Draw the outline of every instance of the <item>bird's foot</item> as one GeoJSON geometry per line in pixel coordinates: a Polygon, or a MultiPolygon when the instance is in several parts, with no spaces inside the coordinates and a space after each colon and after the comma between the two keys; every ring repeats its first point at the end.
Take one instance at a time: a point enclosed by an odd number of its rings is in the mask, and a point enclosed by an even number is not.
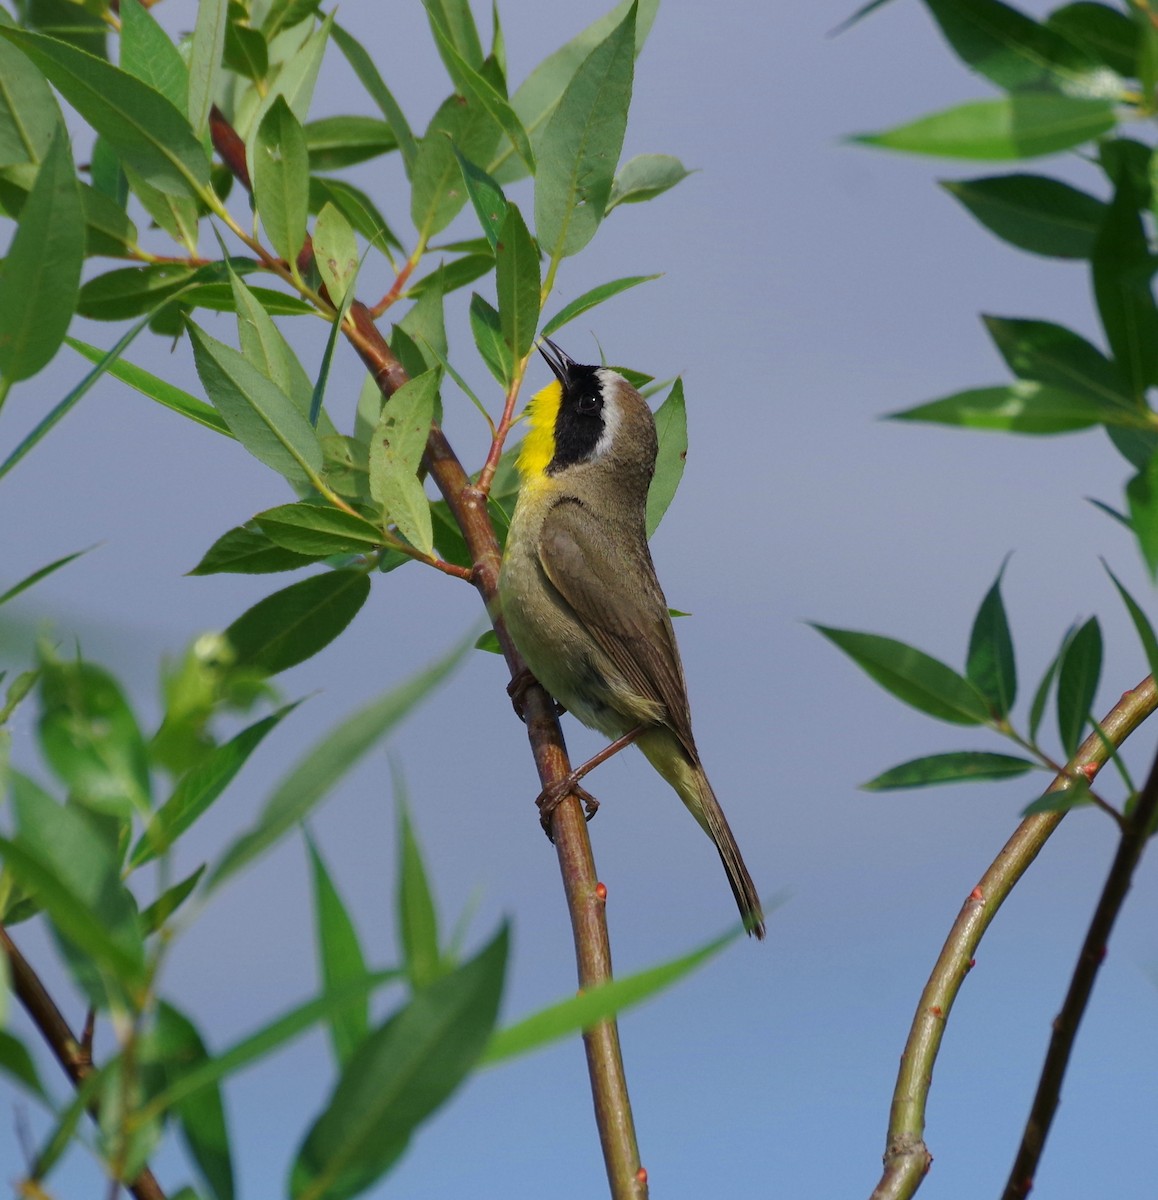
{"type": "MultiPolygon", "coordinates": [[[[538,680],[528,668],[523,668],[509,682],[506,689],[516,713],[521,721],[526,722],[525,703],[525,694],[530,687],[538,685],[538,680]]],[[[552,702],[556,716],[561,715],[567,710],[560,704],[552,698],[552,702]]]]}
{"type": "Polygon", "coordinates": [[[535,801],[540,813],[540,821],[545,833],[552,842],[551,825],[554,812],[567,796],[573,795],[583,804],[587,821],[591,820],[600,806],[598,800],[591,794],[579,786],[577,781],[584,773],[581,768],[577,771],[573,771],[561,780],[543,789],[535,801]]]}

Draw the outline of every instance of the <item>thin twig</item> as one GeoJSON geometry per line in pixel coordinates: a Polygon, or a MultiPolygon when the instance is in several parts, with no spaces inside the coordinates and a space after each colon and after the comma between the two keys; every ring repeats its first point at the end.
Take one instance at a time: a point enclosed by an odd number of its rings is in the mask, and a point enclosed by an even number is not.
{"type": "MultiPolygon", "coordinates": [[[[0,925],[0,950],[7,958],[14,992],[74,1086],[79,1086],[94,1071],[91,1054],[74,1035],[70,1027],[36,973],[13,942],[5,929],[0,925]]],[[[138,1200],[165,1200],[165,1194],[149,1168],[145,1166],[129,1186],[130,1193],[138,1200]]],[[[99,1117],[95,1103],[88,1108],[94,1120],[99,1117]]]]}
{"type": "MultiPolygon", "coordinates": [[[[487,508],[486,496],[472,482],[437,423],[430,430],[423,461],[461,531],[473,564],[471,579],[486,607],[513,680],[527,668],[506,631],[497,602],[501,552],[487,508]]],[[[611,980],[611,964],[603,888],[597,877],[586,823],[579,799],[571,795],[556,808],[552,831],[561,869],[575,943],[580,988],[588,988],[611,980]]],[[[595,1113],[613,1200],[643,1200],[648,1195],[646,1172],[641,1168],[615,1020],[606,1020],[584,1034],[595,1113]]],[[[525,690],[526,729],[542,786],[546,789],[568,775],[571,769],[551,697],[538,685],[525,690]]],[[[386,400],[407,381],[407,374],[378,329],[370,308],[355,300],[341,329],[370,371],[386,400]]],[[[240,183],[250,189],[244,144],[217,108],[211,112],[210,128],[215,149],[240,183]]],[[[308,268],[313,251],[308,237],[297,264],[302,271],[308,268]]]]}
{"type": "Polygon", "coordinates": [[[1032,1188],[1034,1176],[1060,1099],[1060,1093],[1080,1022],[1087,1006],[1100,967],[1105,958],[1110,934],[1129,890],[1134,873],[1151,834],[1158,809],[1158,759],[1156,755],[1148,779],[1127,816],[1117,850],[1075,966],[1062,1009],[1053,1022],[1052,1033],[1032,1107],[1002,1200],[1024,1200],[1032,1188]]]}
{"type": "MultiPolygon", "coordinates": [[[[935,1062],[950,1011],[984,933],[1008,895],[1065,815],[1061,812],[1034,814],[1023,820],[965,902],[951,930],[922,993],[902,1056],[892,1101],[882,1177],[871,1194],[871,1200],[907,1200],[915,1194],[933,1161],[924,1140],[926,1106],[935,1062]]],[[[1150,677],[1125,694],[1101,723],[1102,733],[1091,734],[1046,791],[1056,792],[1068,786],[1070,776],[1079,770],[1088,779],[1110,758],[1111,747],[1119,746],[1158,706],[1158,692],[1150,677]]]]}

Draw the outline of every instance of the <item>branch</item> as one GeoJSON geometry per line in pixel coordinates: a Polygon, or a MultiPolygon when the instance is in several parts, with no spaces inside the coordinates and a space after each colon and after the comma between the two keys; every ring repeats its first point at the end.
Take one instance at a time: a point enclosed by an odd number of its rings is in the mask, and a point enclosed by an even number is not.
{"type": "Polygon", "coordinates": [[[1117,851],[1091,921],[1060,1014],[1054,1019],[1051,1039],[1025,1130],[1003,1196],[1003,1200],[1022,1200],[1030,1193],[1036,1169],[1058,1105],[1062,1083],[1082,1017],[1088,1004],[1100,966],[1105,959],[1109,937],[1131,885],[1133,875],[1152,832],[1158,808],[1158,756],[1146,782],[1125,820],[1117,851]]]}
{"type": "MultiPolygon", "coordinates": [[[[466,542],[473,566],[471,579],[485,605],[513,680],[526,669],[506,629],[498,607],[498,583],[501,554],[483,491],[474,486],[439,426],[432,424],[422,463],[443,496],[466,542]]],[[[588,988],[611,979],[611,961],[602,885],[598,881],[586,822],[579,800],[571,794],[555,809],[551,832],[558,855],[575,943],[580,989],[588,988]]],[[[610,1019],[583,1033],[596,1118],[613,1200],[643,1200],[647,1195],[646,1173],[640,1163],[616,1023],[610,1019]]],[[[524,692],[527,733],[543,789],[567,777],[571,768],[551,697],[537,684],[524,692]]],[[[408,375],[375,324],[372,310],[357,300],[350,307],[351,322],[344,322],[341,329],[373,376],[385,400],[407,381],[408,375]]],[[[244,143],[217,107],[211,111],[210,130],[216,151],[240,183],[250,190],[244,143]]],[[[305,271],[314,255],[308,236],[297,265],[305,271]]]]}
{"type": "MultiPolygon", "coordinates": [[[[90,1051],[73,1034],[70,1027],[34,970],[13,942],[5,929],[0,925],[0,950],[8,959],[14,992],[73,1084],[78,1087],[94,1070],[90,1051]]],[[[149,1168],[145,1167],[128,1186],[136,1200],[165,1200],[165,1194],[149,1168]]],[[[98,1120],[98,1111],[95,1103],[88,1107],[92,1119],[98,1120]]]]}
{"type": "MultiPolygon", "coordinates": [[[[902,1056],[892,1101],[882,1176],[869,1200],[907,1200],[915,1194],[933,1161],[924,1141],[926,1103],[946,1021],[984,933],[1009,894],[1063,818],[1064,812],[1034,814],[1024,819],[969,896],[952,927],[922,993],[902,1056]]],[[[1102,734],[1092,733],[1046,791],[1062,791],[1076,770],[1091,780],[1112,753],[1158,706],[1158,696],[1153,679],[1148,677],[1132,690],[1125,693],[1101,724],[1102,734]]]]}

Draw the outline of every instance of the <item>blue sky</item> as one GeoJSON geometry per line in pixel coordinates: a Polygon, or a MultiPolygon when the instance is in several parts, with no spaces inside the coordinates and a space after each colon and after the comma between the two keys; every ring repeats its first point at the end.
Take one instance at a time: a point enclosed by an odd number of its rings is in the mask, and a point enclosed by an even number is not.
{"type": "MultiPolygon", "coordinates": [[[[841,139],[991,92],[954,62],[921,4],[896,2],[837,39],[827,35],[849,9],[827,1],[811,5],[664,5],[639,65],[625,153],[672,152],[698,172],[658,202],[616,210],[586,253],[560,273],[559,304],[607,278],[664,271],[664,277],[589,314],[558,340],[575,359],[606,358],[686,382],[691,442],[684,484],[653,544],[670,604],[695,615],[678,623],[698,740],[714,785],[762,891],[784,895],[764,945],[740,944],[681,987],[622,1019],[622,1033],[642,1152],[656,1196],[866,1196],[877,1179],[895,1067],[920,989],[957,909],[1035,794],[1033,782],[869,796],[856,785],[889,765],[938,749],[1003,747],[901,708],[805,625],[806,620],[887,633],[960,665],[977,605],[1010,550],[1004,591],[1028,694],[1071,621],[1098,612],[1108,641],[1100,710],[1146,673],[1099,554],[1141,599],[1154,596],[1129,538],[1082,497],[1118,502],[1126,467],[1101,434],[1023,441],[881,422],[880,414],[1007,376],[977,319],[980,312],[1052,319],[1097,337],[1083,267],[1028,257],[992,239],[935,182],[992,170],[869,152],[841,139]]],[[[98,541],[101,547],[43,584],[17,614],[122,671],[145,713],[156,716],[155,665],[281,584],[265,577],[184,576],[219,532],[288,497],[282,484],[241,449],[109,382],[90,395],[0,488],[6,577],[98,541]]],[[[477,941],[509,915],[516,935],[504,1015],[510,1020],[574,991],[572,949],[554,857],[536,822],[534,770],[496,658],[479,654],[389,744],[404,773],[447,925],[472,903],[477,941]]],[[[1050,1028],[1115,843],[1108,820],[1083,811],[1068,818],[987,935],[949,1026],[930,1102],[927,1139],[937,1161],[922,1193],[943,1200],[997,1194],[1012,1160],[1050,1028]]],[[[1144,862],[1087,1017],[1037,1186],[1040,1196],[1138,1195],[1158,1169],[1152,1117],[1158,1098],[1155,878],[1144,862]]],[[[580,1046],[573,1042],[479,1076],[415,1140],[401,1168],[372,1195],[590,1198],[604,1187],[580,1046]]],[[[239,832],[310,738],[450,645],[479,615],[472,590],[410,568],[376,581],[371,600],[338,643],[283,678],[285,694],[312,698],[275,733],[183,851],[189,869],[239,832]]],[[[594,777],[603,806],[591,829],[620,970],[640,969],[707,939],[733,920],[732,900],[710,844],[639,755],[623,754],[594,777]]],[[[175,949],[163,983],[218,1048],[316,988],[303,846],[292,839],[217,897],[175,949]]],[[[385,749],[352,774],[312,823],[375,962],[392,962],[393,808],[385,749]]],[[[233,1082],[228,1091],[243,1197],[277,1196],[298,1140],[329,1086],[327,1046],[319,1035],[233,1082]]],[[[418,6],[348,0],[341,19],[380,54],[384,71],[417,126],[448,90],[418,6]]],[[[512,1],[502,6],[513,80],[587,23],[573,4],[512,1]]],[[[65,349],[48,372],[10,395],[0,427],[0,447],[11,445],[83,371],[65,349]]],[[[468,401],[447,392],[447,433],[468,463],[481,461],[483,429],[468,401]]],[[[377,162],[353,176],[405,230],[406,203],[395,167],[377,162]]],[[[370,111],[333,52],[313,112],[370,111]]],[[[362,373],[348,353],[337,361],[327,392],[336,421],[349,424],[362,373]]],[[[453,359],[474,385],[487,389],[456,297],[449,307],[453,359]]],[[[155,343],[133,357],[197,392],[188,354],[155,343]]],[[[15,1175],[17,1102],[0,1089],[0,1162],[15,1175]]],[[[83,1155],[59,1175],[59,1196],[99,1195],[83,1155]]],[[[1071,158],[1036,166],[1105,193],[1095,172],[1071,158]]],[[[177,0],[157,10],[172,30],[191,27],[193,4],[177,0]]],[[[322,333],[293,327],[304,361],[320,361],[322,333]]],[[[564,727],[577,760],[599,742],[569,719],[564,727]]],[[[1130,759],[1142,771],[1155,741],[1144,727],[1130,759]]],[[[16,762],[30,755],[29,714],[16,730],[16,762]]],[[[37,963],[51,957],[42,937],[18,931],[37,963]]],[[[156,1161],[168,1185],[183,1177],[169,1152],[156,1161]]],[[[110,344],[112,329],[87,325],[80,336],[110,344]]]]}

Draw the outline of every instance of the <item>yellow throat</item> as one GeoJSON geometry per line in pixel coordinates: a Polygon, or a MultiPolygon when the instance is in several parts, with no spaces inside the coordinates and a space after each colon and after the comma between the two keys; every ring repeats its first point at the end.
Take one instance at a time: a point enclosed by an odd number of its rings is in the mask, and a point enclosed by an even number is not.
{"type": "Polygon", "coordinates": [[[547,467],[555,456],[555,425],[562,397],[561,383],[553,381],[534,395],[527,409],[526,415],[528,430],[521,447],[517,462],[517,466],[524,485],[530,485],[545,478],[547,467]]]}

